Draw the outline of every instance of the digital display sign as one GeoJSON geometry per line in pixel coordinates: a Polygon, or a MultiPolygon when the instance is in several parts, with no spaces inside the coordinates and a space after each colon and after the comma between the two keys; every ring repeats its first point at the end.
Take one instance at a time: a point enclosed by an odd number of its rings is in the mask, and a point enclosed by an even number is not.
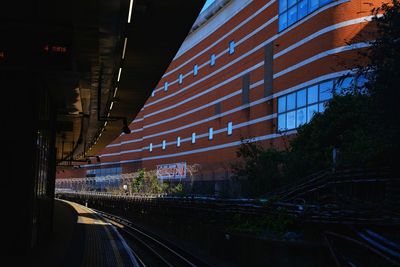
{"type": "Polygon", "coordinates": [[[4,38],[0,44],[0,67],[3,69],[16,69],[28,67],[37,71],[58,71],[56,70],[67,71],[72,70],[72,66],[71,43],[72,37],[70,33],[48,33],[34,33],[30,32],[26,33],[16,31],[4,34],[4,38]]]}

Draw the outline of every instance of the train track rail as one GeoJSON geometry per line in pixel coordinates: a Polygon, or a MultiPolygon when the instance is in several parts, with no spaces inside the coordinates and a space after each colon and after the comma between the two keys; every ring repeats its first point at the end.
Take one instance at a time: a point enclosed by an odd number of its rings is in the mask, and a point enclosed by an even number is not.
{"type": "Polygon", "coordinates": [[[171,267],[190,266],[194,267],[197,266],[210,266],[202,260],[176,245],[153,234],[146,232],[132,222],[121,217],[101,211],[95,210],[99,215],[106,219],[112,224],[117,227],[120,232],[125,236],[130,246],[140,265],[144,267],[147,266],[167,266],[171,267]]]}
{"type": "Polygon", "coordinates": [[[336,266],[339,267],[372,266],[400,266],[400,244],[375,231],[368,229],[356,229],[353,227],[349,227],[349,231],[344,233],[343,232],[325,231],[324,236],[329,249],[336,266]]]}

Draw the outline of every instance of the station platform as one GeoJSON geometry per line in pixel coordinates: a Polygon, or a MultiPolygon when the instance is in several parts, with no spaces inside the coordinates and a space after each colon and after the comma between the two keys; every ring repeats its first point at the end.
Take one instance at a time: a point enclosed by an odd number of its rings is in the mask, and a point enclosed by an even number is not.
{"type": "Polygon", "coordinates": [[[52,239],[46,245],[36,252],[32,263],[35,266],[52,266],[56,267],[77,266],[116,267],[124,267],[139,266],[138,262],[122,236],[118,232],[112,225],[89,208],[75,203],[62,200],[55,200],[54,215],[54,226],[52,239]]]}

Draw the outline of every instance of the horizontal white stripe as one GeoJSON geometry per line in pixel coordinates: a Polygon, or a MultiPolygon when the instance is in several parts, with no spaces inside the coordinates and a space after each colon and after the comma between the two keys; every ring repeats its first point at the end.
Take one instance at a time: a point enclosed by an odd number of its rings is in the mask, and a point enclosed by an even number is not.
{"type": "MultiPolygon", "coordinates": [[[[211,19],[207,23],[203,24],[200,28],[190,34],[184,42],[174,58],[174,61],[188,50],[196,45],[214,32],[219,28],[226,24],[227,20],[231,19],[233,17],[247,6],[252,1],[246,1],[240,0],[238,1],[234,1],[234,4],[230,3],[226,6],[220,11],[211,19]]],[[[236,31],[236,30],[255,17],[254,15],[249,19],[247,19],[218,40],[210,47],[214,46],[229,35],[236,31]]],[[[201,55],[202,53],[195,56],[197,57],[201,55]]],[[[270,3],[266,4],[270,6],[270,3]]],[[[274,2],[275,0],[271,1],[274,2]]]]}
{"type": "Polygon", "coordinates": [[[173,117],[168,117],[170,118],[151,124],[145,125],[144,128],[148,128],[156,126],[167,122],[172,121],[177,119],[194,113],[211,106],[216,104],[219,103],[219,102],[237,95],[241,93],[241,90],[239,90],[235,92],[225,96],[224,97],[213,101],[205,105],[198,107],[187,112],[185,112],[173,117]]]}
{"type": "Polygon", "coordinates": [[[357,44],[353,44],[339,47],[329,50],[320,53],[314,56],[289,67],[273,75],[274,79],[286,74],[297,69],[317,60],[318,60],[324,57],[338,53],[366,47],[370,46],[370,44],[368,43],[355,43],[357,44]]]}
{"type": "Polygon", "coordinates": [[[106,148],[119,146],[122,144],[118,143],[115,143],[117,144],[111,144],[105,147],[108,147],[106,148]]]}
{"type": "Polygon", "coordinates": [[[363,17],[346,21],[336,24],[330,26],[320,30],[310,35],[298,42],[275,54],[274,54],[273,58],[276,59],[285,54],[302,45],[321,35],[334,30],[344,27],[360,23],[371,21],[373,16],[365,16],[367,17],[363,17]]]}
{"type": "Polygon", "coordinates": [[[143,116],[146,118],[153,116],[166,111],[172,109],[196,99],[201,96],[213,91],[214,91],[220,87],[227,84],[232,81],[233,81],[238,78],[245,74],[258,68],[263,66],[264,62],[262,61],[255,65],[227,79],[220,83],[213,86],[208,89],[201,92],[195,95],[185,99],[173,105],[171,105],[167,107],[145,115],[143,116]]]}

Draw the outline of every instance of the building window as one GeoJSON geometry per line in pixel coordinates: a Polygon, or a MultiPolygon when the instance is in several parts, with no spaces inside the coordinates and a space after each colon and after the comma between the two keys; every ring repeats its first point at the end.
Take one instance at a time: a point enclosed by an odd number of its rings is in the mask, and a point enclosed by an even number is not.
{"type": "Polygon", "coordinates": [[[232,122],[228,122],[227,130],[227,134],[230,135],[232,135],[233,127],[233,126],[232,122]]]}
{"type": "Polygon", "coordinates": [[[196,133],[192,133],[191,143],[194,144],[196,141],[196,133]]]}
{"type": "Polygon", "coordinates": [[[177,147],[180,147],[181,143],[181,138],[179,137],[177,137],[177,143],[176,141],[177,147]]]}
{"type": "Polygon", "coordinates": [[[215,61],[216,57],[214,53],[213,55],[212,53],[210,61],[210,65],[213,66],[215,65],[215,61]]]}
{"type": "MultiPolygon", "coordinates": [[[[344,79],[338,79],[325,81],[299,90],[278,98],[278,131],[283,131],[295,129],[306,123],[310,122],[316,112],[324,112],[326,103],[331,99],[335,93],[340,94],[344,90],[354,85],[354,77],[348,77],[344,79]]],[[[357,84],[363,79],[365,79],[361,77],[357,79],[357,84]]]]}
{"type": "Polygon", "coordinates": [[[196,65],[198,64],[194,65],[193,74],[195,77],[198,73],[198,65],[196,65]]]}
{"type": "Polygon", "coordinates": [[[183,74],[179,74],[179,84],[182,84],[183,82],[183,74]]]}
{"type": "Polygon", "coordinates": [[[162,143],[162,149],[165,150],[166,148],[166,140],[163,140],[162,143]]]}
{"type": "Polygon", "coordinates": [[[279,32],[285,29],[306,16],[311,13],[318,8],[323,6],[333,1],[331,0],[279,0],[279,32]]]}
{"type": "Polygon", "coordinates": [[[152,152],[153,150],[153,144],[151,142],[149,146],[149,151],[152,152]]]}
{"type": "Polygon", "coordinates": [[[154,97],[155,93],[155,91],[153,89],[151,96],[154,97]]]}
{"type": "Polygon", "coordinates": [[[212,140],[213,138],[213,128],[209,128],[209,140],[212,140]]]}
{"type": "Polygon", "coordinates": [[[169,86],[168,82],[165,82],[164,85],[164,91],[167,91],[168,89],[168,84],[169,86]]]}
{"type": "Polygon", "coordinates": [[[232,40],[229,44],[229,54],[233,54],[235,50],[235,42],[233,41],[232,40]]]}

